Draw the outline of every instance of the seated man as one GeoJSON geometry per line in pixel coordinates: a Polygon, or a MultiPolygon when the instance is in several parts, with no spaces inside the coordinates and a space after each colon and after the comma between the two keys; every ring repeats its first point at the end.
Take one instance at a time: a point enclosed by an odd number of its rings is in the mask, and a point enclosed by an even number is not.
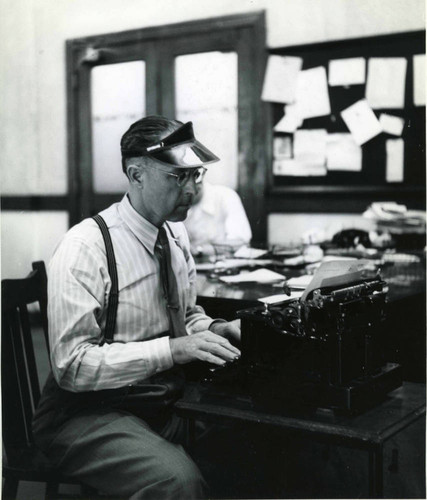
{"type": "Polygon", "coordinates": [[[191,499],[205,496],[205,484],[196,466],[177,442],[183,435],[183,423],[172,414],[168,387],[181,387],[182,365],[197,360],[220,365],[238,358],[241,353],[226,337],[238,340],[241,331],[233,324],[208,317],[196,303],[195,268],[183,222],[193,201],[207,165],[218,159],[194,138],[191,122],[187,124],[157,116],[150,116],[135,122],[121,138],[122,167],[129,180],[129,188],[122,200],[101,212],[112,239],[118,278],[118,305],[112,342],[106,338],[106,320],[112,282],[106,249],[100,229],[92,218],[86,219],[69,230],[55,251],[49,267],[49,332],[52,368],[32,425],[36,443],[62,472],[114,498],[191,499]]]}
{"type": "Polygon", "coordinates": [[[234,250],[250,242],[252,235],[250,225],[241,201],[237,193],[228,187],[205,182],[197,185],[194,205],[190,208],[185,224],[189,237],[193,255],[211,255],[215,253],[215,247],[229,246],[234,250]]]}

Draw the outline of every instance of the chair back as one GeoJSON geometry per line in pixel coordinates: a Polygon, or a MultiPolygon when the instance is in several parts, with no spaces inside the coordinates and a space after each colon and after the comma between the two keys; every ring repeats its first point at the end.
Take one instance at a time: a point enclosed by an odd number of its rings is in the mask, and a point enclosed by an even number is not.
{"type": "Polygon", "coordinates": [[[34,412],[40,398],[40,385],[37,370],[32,333],[34,329],[34,315],[30,314],[28,306],[34,303],[38,303],[40,311],[41,325],[44,335],[44,342],[49,353],[47,313],[47,276],[44,262],[40,261],[32,263],[33,271],[24,279],[4,279],[1,283],[2,300],[1,363],[2,407],[2,434],[6,455],[13,454],[13,449],[31,446],[33,439],[31,429],[31,424],[34,412]]]}

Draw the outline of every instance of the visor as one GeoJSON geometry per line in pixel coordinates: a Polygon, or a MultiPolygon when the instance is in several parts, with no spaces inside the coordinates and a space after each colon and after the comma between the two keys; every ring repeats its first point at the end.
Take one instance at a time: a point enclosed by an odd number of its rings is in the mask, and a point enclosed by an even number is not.
{"type": "Polygon", "coordinates": [[[151,146],[144,148],[122,149],[121,151],[124,158],[143,156],[149,156],[161,162],[174,167],[189,168],[202,166],[219,161],[218,157],[196,139],[194,135],[192,122],[187,122],[178,129],[151,146]]]}

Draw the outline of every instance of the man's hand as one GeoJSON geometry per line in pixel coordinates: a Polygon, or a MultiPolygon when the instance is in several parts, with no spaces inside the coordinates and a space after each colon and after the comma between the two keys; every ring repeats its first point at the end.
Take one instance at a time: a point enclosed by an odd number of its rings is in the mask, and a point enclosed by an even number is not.
{"type": "Polygon", "coordinates": [[[186,336],[175,338],[170,338],[170,347],[174,363],[183,364],[197,360],[221,366],[228,362],[234,361],[240,357],[240,351],[235,347],[225,338],[210,331],[205,331],[186,336]]]}
{"type": "Polygon", "coordinates": [[[235,345],[239,345],[241,336],[240,323],[240,319],[229,322],[222,322],[214,323],[209,329],[218,335],[228,339],[235,345]]]}

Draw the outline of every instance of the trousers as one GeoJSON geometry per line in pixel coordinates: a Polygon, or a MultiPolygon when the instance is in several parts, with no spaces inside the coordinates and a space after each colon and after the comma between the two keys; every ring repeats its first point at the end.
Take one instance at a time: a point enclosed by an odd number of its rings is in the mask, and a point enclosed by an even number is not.
{"type": "Polygon", "coordinates": [[[49,404],[42,404],[33,424],[33,432],[36,444],[41,448],[52,463],[63,473],[72,477],[106,495],[108,500],[137,499],[149,500],[154,499],[177,500],[206,498],[206,484],[198,468],[181,445],[186,436],[186,424],[170,411],[159,419],[155,420],[105,405],[99,408],[89,406],[79,410],[74,409],[65,416],[62,408],[44,394],[49,404]]]}

